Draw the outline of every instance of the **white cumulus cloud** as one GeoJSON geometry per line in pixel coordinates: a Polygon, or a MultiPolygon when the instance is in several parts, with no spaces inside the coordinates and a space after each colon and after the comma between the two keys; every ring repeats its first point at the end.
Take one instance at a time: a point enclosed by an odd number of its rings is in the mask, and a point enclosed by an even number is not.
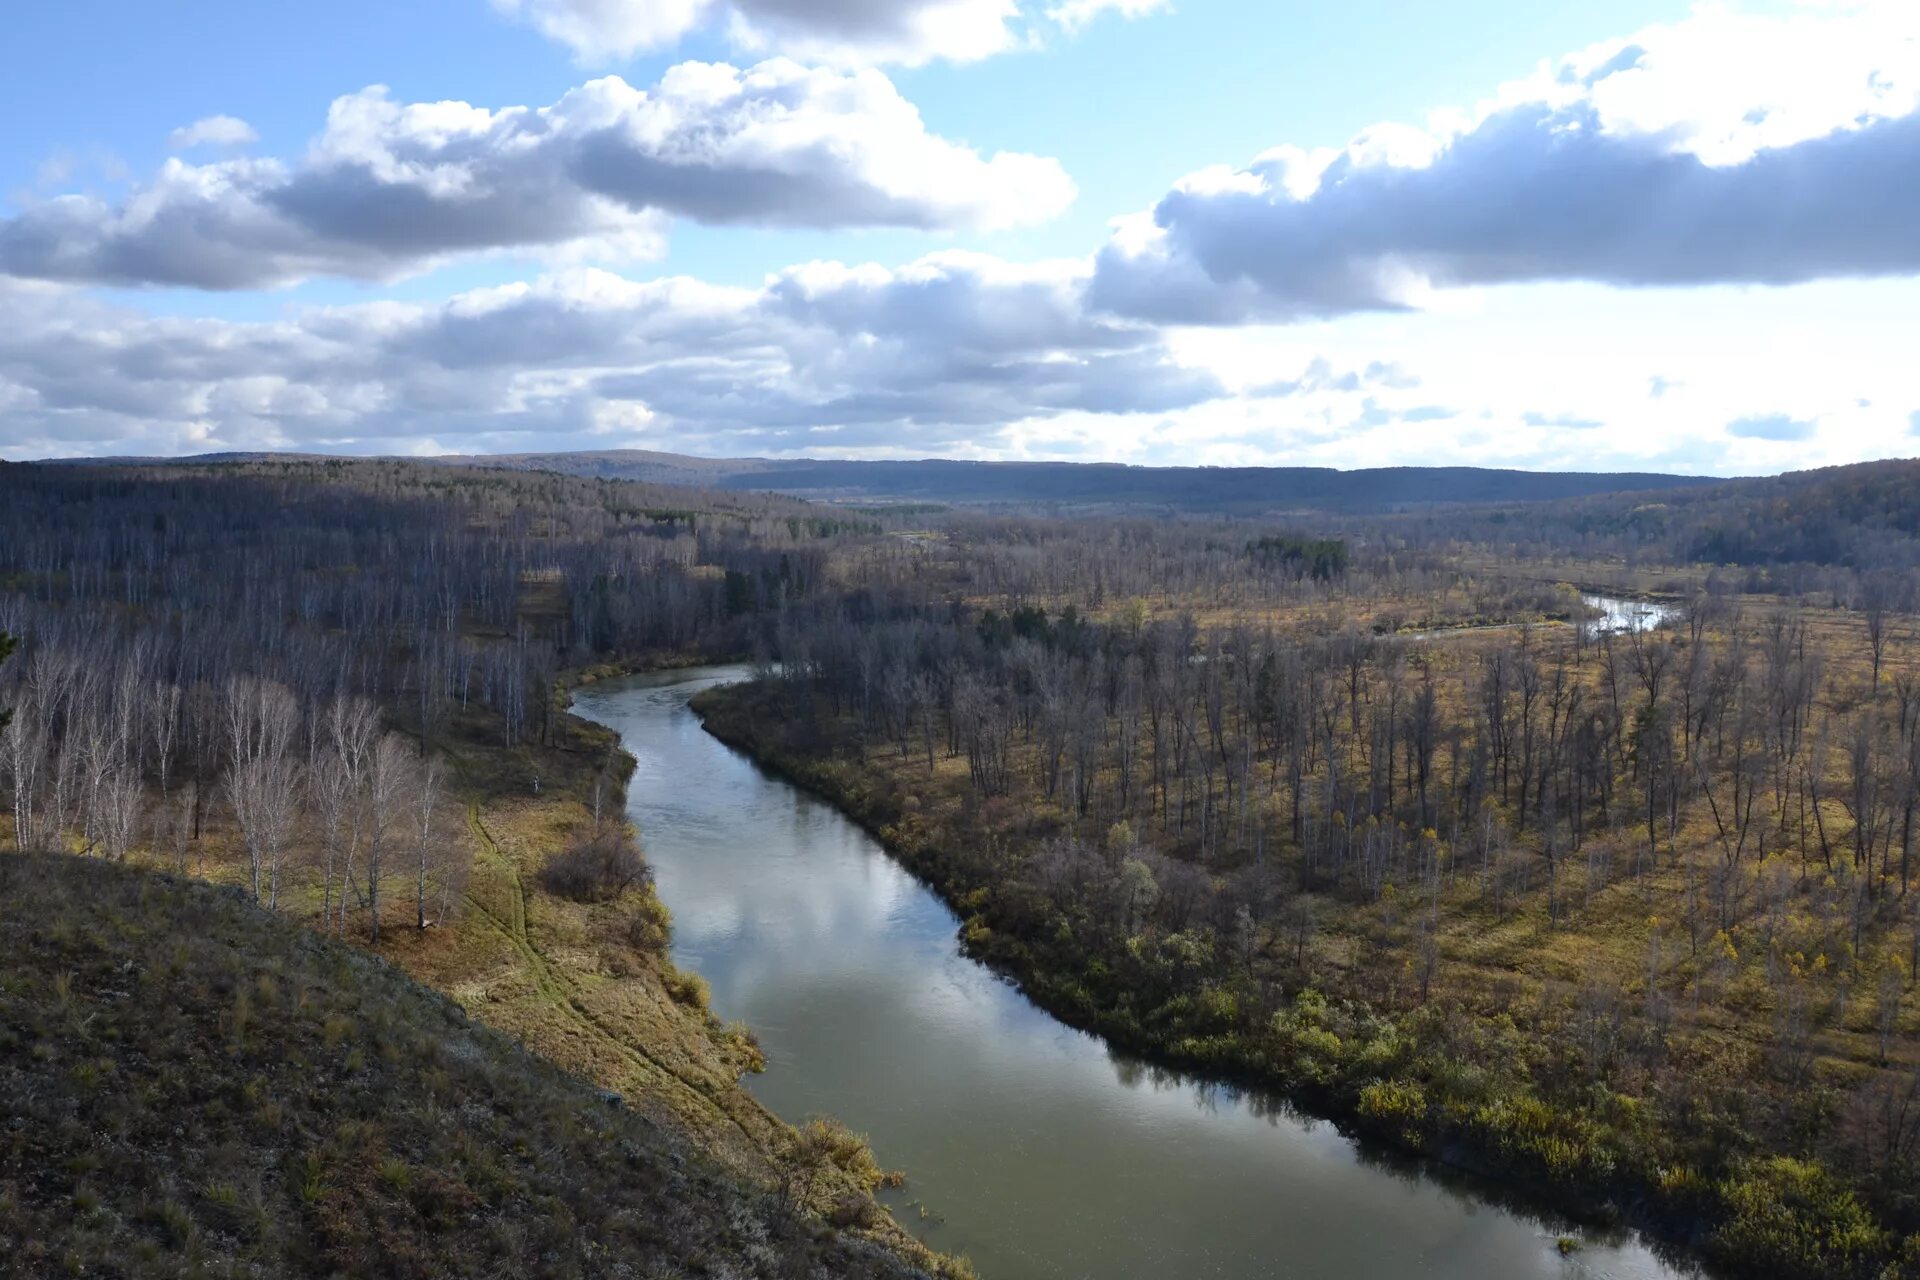
{"type": "Polygon", "coordinates": [[[639,52],[670,46],[707,19],[712,0],[493,0],[496,10],[529,23],[546,36],[570,47],[584,64],[599,65],[632,57],[639,52]]]}
{"type": "Polygon", "coordinates": [[[11,455],[103,454],[219,447],[389,450],[426,437],[463,449],[605,447],[615,444],[741,453],[860,448],[942,452],[1026,418],[1177,410],[1224,394],[1218,378],[1177,361],[1158,330],[1090,315],[1084,304],[1084,264],[1019,265],[951,251],[895,269],[816,262],[777,273],[758,288],[723,287],[680,277],[641,282],[592,268],[464,294],[437,305],[378,304],[310,310],[283,322],[245,323],[145,315],[61,286],[0,279],[0,410],[11,455]]]}
{"type": "Polygon", "coordinates": [[[258,141],[258,133],[245,120],[225,114],[206,117],[172,131],[168,138],[169,149],[182,150],[200,146],[239,146],[258,141]]]}
{"type": "Polygon", "coordinates": [[[665,222],[677,216],[717,224],[991,230],[1050,218],[1070,204],[1076,189],[1056,160],[1015,153],[986,154],[928,132],[918,112],[880,71],[811,69],[778,58],[744,70],[722,64],[685,63],[671,68],[651,91],[612,77],[591,81],[550,106],[489,109],[460,102],[401,104],[379,86],[336,100],[323,131],[298,162],[247,158],[197,165],[170,158],[154,178],[117,203],[81,194],[39,201],[0,221],[0,273],[91,283],[181,285],[220,289],[273,286],[320,274],[389,279],[464,253],[559,250],[624,259],[657,253],[665,222]]]}
{"type": "Polygon", "coordinates": [[[728,18],[729,37],[742,49],[754,52],[778,50],[805,60],[840,65],[893,63],[915,67],[935,60],[969,63],[1017,47],[1019,10],[1013,0],[732,0],[728,18]]]}
{"type": "Polygon", "coordinates": [[[841,65],[901,64],[915,66],[936,60],[967,63],[1017,46],[1020,11],[1014,0],[494,0],[495,7],[569,47],[583,64],[605,64],[669,46],[696,29],[713,26],[725,31],[736,46],[750,53],[776,52],[813,62],[841,65]]]}
{"type": "Polygon", "coordinates": [[[1238,171],[1204,171],[1177,185],[1149,214],[1122,220],[1101,256],[1097,294],[1103,304],[1129,314],[1211,323],[1423,307],[1447,289],[1528,281],[1587,280],[1617,285],[1784,284],[1831,277],[1920,274],[1920,71],[1920,7],[1886,5],[1767,18],[1714,9],[1564,58],[1470,112],[1442,113],[1426,128],[1380,125],[1339,149],[1278,148],[1238,171]]]}
{"type": "Polygon", "coordinates": [[[671,46],[697,31],[722,32],[735,48],[752,55],[779,53],[812,63],[841,66],[894,64],[917,67],[935,61],[966,63],[1034,44],[1047,22],[1072,35],[1106,14],[1132,19],[1171,9],[1171,0],[1063,0],[1047,5],[1009,0],[492,0],[496,9],[568,47],[583,65],[608,65],[671,46]]]}
{"type": "Polygon", "coordinates": [[[1077,32],[1105,14],[1113,14],[1126,19],[1134,19],[1167,10],[1171,7],[1171,0],[1063,0],[1046,10],[1047,16],[1069,32],[1077,32]]]}

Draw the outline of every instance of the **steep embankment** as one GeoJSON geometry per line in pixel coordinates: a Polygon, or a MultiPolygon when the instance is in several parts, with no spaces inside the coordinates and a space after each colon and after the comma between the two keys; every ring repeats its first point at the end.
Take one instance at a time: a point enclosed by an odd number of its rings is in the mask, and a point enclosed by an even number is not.
{"type": "Polygon", "coordinates": [[[215,887],[84,859],[0,855],[0,1272],[31,1275],[648,1275],[909,1276],[922,1274],[876,1244],[824,1228],[709,1155],[679,1127],[630,1111],[357,948],[332,942],[215,887]]]}
{"type": "Polygon", "coordinates": [[[462,827],[473,852],[459,911],[434,929],[388,926],[379,950],[421,982],[453,998],[466,1012],[573,1074],[620,1095],[626,1105],[755,1186],[785,1188],[814,1220],[829,1218],[931,1273],[966,1275],[965,1264],[934,1255],[899,1226],[870,1195],[879,1170],[862,1142],[830,1122],[790,1116],[800,1130],[770,1112],[739,1081],[762,1063],[749,1029],[723,1023],[707,1008],[705,982],[674,967],[667,954],[669,920],[647,878],[613,895],[583,901],[550,891],[548,864],[599,823],[596,815],[623,812],[625,761],[610,730],[561,713],[549,742],[502,746],[490,723],[456,715],[441,744],[465,801],[462,827]]]}

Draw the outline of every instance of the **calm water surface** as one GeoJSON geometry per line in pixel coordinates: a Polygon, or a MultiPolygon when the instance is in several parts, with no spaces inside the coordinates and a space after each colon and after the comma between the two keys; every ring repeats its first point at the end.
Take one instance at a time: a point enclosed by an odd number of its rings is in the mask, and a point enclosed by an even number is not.
{"type": "Polygon", "coordinates": [[[958,950],[955,917],[839,812],[772,778],[704,732],[686,705],[697,690],[747,677],[745,668],[708,668],[636,677],[581,689],[575,710],[616,729],[637,761],[629,807],[674,918],[675,962],[708,978],[717,1012],[755,1026],[771,1064],[751,1089],[789,1121],[825,1111],[871,1137],[884,1163],[907,1171],[910,1189],[893,1202],[898,1217],[938,1249],[969,1254],[986,1280],[1385,1277],[1648,1277],[1677,1275],[1634,1238],[1590,1235],[1570,1259],[1555,1248],[1564,1227],[1501,1209],[1467,1186],[1369,1156],[1330,1127],[1117,1059],[1099,1040],[1063,1026],[958,950]]]}
{"type": "Polygon", "coordinates": [[[1587,605],[1601,612],[1585,624],[1589,635],[1653,630],[1678,615],[1675,606],[1654,601],[1634,600],[1589,594],[1582,597],[1587,605]]]}

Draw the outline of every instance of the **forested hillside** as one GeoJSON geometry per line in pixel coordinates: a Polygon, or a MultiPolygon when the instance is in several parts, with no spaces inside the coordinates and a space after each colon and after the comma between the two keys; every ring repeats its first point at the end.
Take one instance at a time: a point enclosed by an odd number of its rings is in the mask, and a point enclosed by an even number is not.
{"type": "MultiPolygon", "coordinates": [[[[622,767],[612,738],[565,715],[565,673],[748,644],[741,584],[765,579],[799,595],[820,589],[825,544],[848,525],[788,502],[394,464],[271,464],[179,469],[0,468],[0,631],[20,641],[0,670],[1,837],[16,965],[3,1032],[23,1055],[6,1088],[55,1127],[4,1154],[0,1219],[43,1247],[41,1270],[237,1274],[268,1264],[298,1273],[492,1274],[495,1266],[568,1275],[655,1264],[767,1274],[916,1273],[953,1269],[906,1237],[871,1199],[881,1174],[862,1142],[827,1122],[791,1129],[737,1084],[761,1059],[750,1034],[707,1011],[704,985],[665,958],[670,922],[622,815],[622,767]],[[206,878],[325,934],[375,950],[579,1080],[537,1096],[512,1083],[474,1149],[448,1152],[441,1126],[471,1057],[450,1065],[407,1028],[420,997],[393,975],[332,979],[347,962],[218,899],[143,886],[128,865],[206,878]],[[161,1118],[180,1108],[206,1118],[207,1167],[157,1144],[161,1118]],[[577,1099],[617,1096],[634,1118],[583,1126],[577,1099]],[[358,1129],[375,1095],[418,1110],[358,1129]],[[88,1149],[101,1123],[123,1135],[112,1162],[88,1149]],[[77,852],[87,861],[17,863],[12,850],[77,852]],[[173,950],[169,937],[211,931],[219,948],[173,950]],[[115,1112],[99,1092],[133,1087],[142,1105],[115,1112]],[[643,1148],[601,1146],[639,1125],[652,1135],[643,1148]],[[483,1202],[500,1235],[467,1227],[483,1202]],[[226,1075],[228,1043],[247,1046],[226,1075]]],[[[418,1021],[437,1038],[445,1012],[418,1021]]]]}
{"type": "Polygon", "coordinates": [[[1265,467],[1163,467],[1045,462],[975,462],[940,459],[912,461],[849,461],[766,459],[709,459],[617,452],[450,459],[465,464],[524,467],[606,477],[711,485],[723,489],[769,491],[825,500],[904,503],[942,503],[1080,511],[1129,510],[1253,516],[1296,510],[1365,513],[1472,503],[1553,501],[1599,493],[1685,489],[1711,483],[1701,478],[1643,473],[1599,474],[1525,472],[1464,467],[1356,469],[1265,467]]]}
{"type": "MultiPolygon", "coordinates": [[[[814,500],[859,504],[954,504],[1001,509],[1257,516],[1294,511],[1357,514],[1467,504],[1557,501],[1598,494],[1692,489],[1715,483],[1709,478],[1651,473],[1556,473],[1473,468],[1171,467],[1045,462],[979,462],[939,459],[910,461],[695,457],[641,449],[557,453],[453,455],[430,460],[455,467],[540,471],[597,479],[781,494],[814,500]]],[[[191,460],[202,463],[273,461],[271,454],[221,454],[191,460]]],[[[108,459],[75,465],[166,465],[161,459],[108,459]]]]}
{"type": "Polygon", "coordinates": [[[1718,483],[1703,487],[1579,498],[1546,506],[1496,506],[1401,520],[1399,527],[1424,541],[1446,538],[1504,548],[1511,554],[1528,557],[1568,555],[1628,557],[1651,564],[1727,566],[1746,571],[1735,579],[1758,590],[1777,582],[1790,591],[1819,580],[1809,567],[1835,567],[1888,578],[1920,569],[1920,460],[1892,460],[1718,483]]]}

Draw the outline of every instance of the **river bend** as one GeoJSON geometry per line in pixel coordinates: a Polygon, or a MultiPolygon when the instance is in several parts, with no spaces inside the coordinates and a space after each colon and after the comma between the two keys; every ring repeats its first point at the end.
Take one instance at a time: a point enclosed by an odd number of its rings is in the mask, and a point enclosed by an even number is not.
{"type": "Polygon", "coordinates": [[[825,1111],[870,1137],[884,1164],[906,1170],[910,1187],[891,1201],[899,1220],[940,1250],[969,1254],[985,1280],[1145,1280],[1402,1277],[1478,1280],[1494,1277],[1610,1277],[1637,1280],[1679,1275],[1633,1236],[1583,1233],[1499,1206],[1473,1184],[1361,1149],[1329,1125],[1117,1058],[1099,1039],[1064,1026],[958,950],[956,918],[856,824],[707,735],[686,704],[696,691],[747,676],[745,667],[661,672],[592,685],[577,693],[575,711],[616,730],[637,762],[628,804],[674,920],[674,961],[707,977],[717,1013],[751,1023],[766,1050],[770,1070],[748,1083],[760,1099],[791,1122],[825,1111]],[[1583,1242],[1569,1257],[1557,1245],[1564,1231],[1583,1242]]]}

